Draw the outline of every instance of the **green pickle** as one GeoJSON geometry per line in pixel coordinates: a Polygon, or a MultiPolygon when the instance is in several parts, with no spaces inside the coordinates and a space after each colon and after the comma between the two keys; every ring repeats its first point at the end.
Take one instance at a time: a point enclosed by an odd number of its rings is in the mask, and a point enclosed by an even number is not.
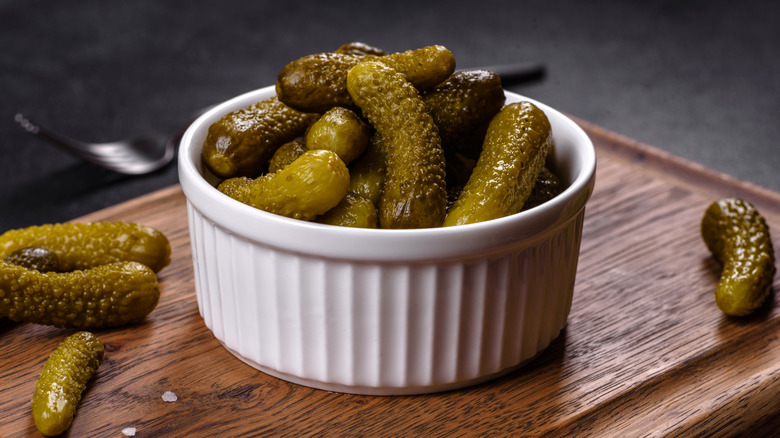
{"type": "Polygon", "coordinates": [[[510,215],[521,211],[545,162],[546,156],[552,142],[551,126],[545,114],[530,102],[517,102],[506,106],[491,120],[478,161],[467,183],[449,211],[443,225],[450,226],[481,222],[510,215]]]}
{"type": "Polygon", "coordinates": [[[158,272],[170,263],[170,244],[165,235],[151,227],[137,224],[121,222],[98,222],[94,223],[62,223],[41,225],[7,231],[0,236],[0,259],[16,251],[28,247],[46,248],[57,255],[59,263],[59,271],[69,271],[94,267],[100,265],[121,261],[135,261],[150,267],[153,271],[158,272]]]}
{"type": "Polygon", "coordinates": [[[523,210],[526,210],[542,204],[552,199],[561,193],[564,189],[563,185],[560,179],[556,174],[546,167],[543,167],[526,202],[523,206],[523,210]]]}
{"type": "Polygon", "coordinates": [[[0,261],[0,315],[15,321],[26,322],[69,328],[86,329],[112,327],[141,322],[156,306],[161,295],[156,275],[150,268],[137,262],[130,261],[110,263],[87,269],[64,272],[49,272],[45,273],[0,261]]]}
{"type": "Polygon", "coordinates": [[[389,54],[381,49],[367,44],[362,42],[350,42],[342,45],[334,51],[334,53],[341,54],[358,55],[363,56],[368,55],[383,56],[389,54]]]}
{"type": "Polygon", "coordinates": [[[316,222],[324,224],[357,228],[377,228],[377,209],[371,200],[362,197],[353,193],[347,193],[338,205],[316,219],[316,222]]]}
{"type": "Polygon", "coordinates": [[[371,128],[354,112],[344,107],[334,107],[326,112],[315,122],[309,128],[305,136],[305,145],[307,149],[312,150],[319,149],[330,150],[337,153],[344,163],[348,165],[357,158],[361,156],[369,143],[371,136],[371,128]]]}
{"type": "Polygon", "coordinates": [[[346,194],[349,186],[349,172],[346,166],[336,153],[328,150],[310,150],[279,171],[259,177],[255,179],[242,177],[225,180],[217,187],[221,192],[243,203],[262,210],[288,217],[304,220],[311,220],[336,206],[346,194]]]}
{"type": "Polygon", "coordinates": [[[348,91],[371,124],[382,137],[387,168],[384,188],[379,207],[379,223],[381,228],[424,228],[440,226],[444,218],[446,206],[445,165],[441,141],[434,123],[416,89],[407,79],[405,75],[379,62],[366,61],[352,68],[349,72],[347,80],[348,91]]]}
{"type": "Polygon", "coordinates": [[[362,155],[351,164],[349,192],[370,200],[376,206],[378,206],[383,192],[384,183],[386,175],[386,159],[382,145],[382,139],[381,135],[375,133],[371,138],[366,150],[362,155]]]}
{"type": "Polygon", "coordinates": [[[493,116],[499,112],[505,103],[505,95],[500,78],[497,74],[484,70],[468,70],[455,73],[443,83],[421,95],[437,127],[445,153],[457,152],[471,158],[477,158],[482,148],[482,142],[489,123],[493,116]]]}
{"type": "Polygon", "coordinates": [[[353,54],[328,52],[309,55],[295,60],[284,67],[277,76],[276,91],[279,100],[289,106],[303,112],[312,113],[323,113],[334,107],[357,108],[348,91],[346,84],[348,72],[359,63],[367,61],[376,61],[384,63],[404,74],[409,82],[420,91],[427,90],[436,86],[451,76],[455,69],[455,60],[453,54],[443,46],[430,46],[382,56],[364,54],[353,54]]]}
{"type": "Polygon", "coordinates": [[[104,356],[105,348],[101,341],[90,332],[81,331],[73,334],[64,339],[52,353],[46,362],[37,381],[31,405],[32,415],[37,428],[44,436],[54,436],[62,434],[70,427],[83,393],[90,380],[95,376],[104,356]]]}
{"type": "Polygon", "coordinates": [[[273,173],[282,169],[294,161],[308,150],[302,141],[294,140],[284,144],[278,148],[269,161],[268,168],[268,173],[273,173]]]}
{"type": "Polygon", "coordinates": [[[300,136],[311,122],[316,118],[316,114],[308,114],[297,111],[280,102],[275,96],[248,107],[228,114],[210,126],[203,146],[202,155],[204,163],[210,171],[220,178],[229,178],[241,176],[256,177],[265,170],[272,155],[281,145],[300,136]]]}
{"type": "Polygon", "coordinates": [[[60,270],[59,265],[59,260],[56,254],[52,251],[45,248],[35,247],[25,247],[12,252],[1,260],[4,262],[43,272],[54,272],[60,270]]]}
{"type": "Polygon", "coordinates": [[[722,272],[715,291],[716,303],[723,313],[732,316],[746,316],[758,309],[765,301],[769,294],[776,269],[774,252],[768,226],[763,218],[751,203],[737,198],[724,198],[713,203],[707,208],[701,222],[701,234],[704,242],[716,260],[722,264],[722,272]]]}

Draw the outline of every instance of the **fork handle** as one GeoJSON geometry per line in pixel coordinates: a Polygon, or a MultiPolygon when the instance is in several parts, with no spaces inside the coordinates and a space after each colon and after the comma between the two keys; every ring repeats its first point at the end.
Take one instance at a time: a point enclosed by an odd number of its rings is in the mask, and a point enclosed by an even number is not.
{"type": "Polygon", "coordinates": [[[43,138],[57,144],[76,156],[91,162],[94,161],[94,157],[81,147],[80,148],[78,142],[72,139],[45,129],[29,118],[18,112],[14,117],[14,119],[23,129],[32,134],[43,138]]]}

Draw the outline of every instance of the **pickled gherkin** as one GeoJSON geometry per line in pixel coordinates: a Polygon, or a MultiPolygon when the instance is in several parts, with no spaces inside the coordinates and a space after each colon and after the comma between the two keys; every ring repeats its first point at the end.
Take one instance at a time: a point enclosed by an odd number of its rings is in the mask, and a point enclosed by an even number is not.
{"type": "Polygon", "coordinates": [[[363,114],[382,137],[387,168],[384,188],[379,207],[379,222],[381,228],[424,228],[440,226],[444,218],[446,205],[445,172],[444,157],[437,129],[416,89],[407,81],[405,75],[379,62],[365,61],[352,68],[348,74],[347,85],[349,93],[362,110],[363,114]]]}
{"type": "Polygon", "coordinates": [[[59,263],[59,271],[69,271],[88,268],[119,261],[135,261],[150,267],[153,271],[158,272],[170,263],[170,245],[165,235],[151,227],[137,224],[121,222],[97,222],[95,223],[62,223],[41,225],[7,231],[0,236],[0,259],[25,247],[40,247],[52,251],[57,255],[59,263]]]}
{"type": "Polygon", "coordinates": [[[0,261],[0,317],[7,317],[12,320],[70,328],[84,329],[120,326],[140,322],[155,308],[159,301],[160,291],[156,275],[150,268],[137,262],[130,261],[105,264],[87,269],[64,272],[49,272],[45,273],[0,261]]]}
{"type": "Polygon", "coordinates": [[[447,215],[443,225],[448,226],[467,224],[485,221],[510,215],[521,211],[545,162],[546,156],[552,142],[551,126],[545,114],[531,102],[517,102],[506,106],[491,120],[478,161],[467,183],[447,215]]]}
{"type": "Polygon", "coordinates": [[[220,178],[229,178],[241,176],[256,177],[266,169],[268,161],[277,149],[286,142],[291,141],[302,134],[310,123],[316,118],[316,114],[308,114],[297,111],[280,102],[275,96],[248,107],[228,114],[210,126],[203,146],[202,155],[203,160],[208,169],[220,178]]]}
{"type": "Polygon", "coordinates": [[[701,235],[706,245],[716,260],[722,264],[722,271],[715,293],[716,303],[723,313],[732,316],[745,316],[759,308],[765,301],[769,294],[776,269],[774,252],[768,226],[763,218],[751,203],[737,198],[724,198],[713,203],[707,208],[701,222],[701,235]]]}
{"type": "Polygon", "coordinates": [[[468,70],[455,73],[443,83],[421,95],[437,127],[445,153],[459,152],[467,157],[476,159],[479,155],[488,125],[493,116],[499,112],[505,103],[505,96],[500,77],[494,73],[484,70],[468,70]]]}
{"type": "Polygon", "coordinates": [[[291,107],[303,112],[322,113],[336,106],[352,109],[357,109],[347,89],[346,81],[349,70],[359,63],[366,61],[382,62],[404,74],[409,82],[420,91],[427,90],[434,87],[447,79],[455,71],[455,60],[453,54],[443,46],[429,46],[421,48],[382,56],[370,55],[357,55],[330,52],[308,55],[293,61],[284,67],[277,76],[276,92],[280,101],[291,107]]]}
{"type": "Polygon", "coordinates": [[[2,259],[4,262],[43,272],[59,271],[59,261],[56,253],[45,248],[35,247],[26,247],[12,252],[2,259]]]}
{"type": "Polygon", "coordinates": [[[339,54],[362,55],[370,55],[383,56],[389,54],[381,49],[367,44],[362,42],[350,42],[342,45],[333,52],[339,54]]]}
{"type": "Polygon", "coordinates": [[[375,206],[379,205],[380,200],[383,190],[386,174],[386,159],[382,144],[382,139],[381,135],[375,133],[371,138],[366,151],[356,160],[352,164],[350,170],[350,179],[349,192],[370,200],[375,206]]]}
{"type": "Polygon", "coordinates": [[[369,143],[371,136],[371,129],[359,116],[349,109],[341,107],[334,107],[329,110],[310,126],[305,136],[305,147],[310,150],[319,149],[330,150],[337,153],[344,163],[348,165],[363,153],[369,143]]]}
{"type": "Polygon", "coordinates": [[[294,161],[304,153],[308,150],[307,149],[303,142],[298,140],[294,140],[284,144],[278,148],[269,161],[268,169],[268,173],[273,173],[282,169],[294,161]]]}
{"type": "Polygon", "coordinates": [[[324,224],[357,228],[377,228],[377,211],[375,206],[371,200],[362,197],[353,193],[347,193],[339,204],[324,214],[316,218],[316,222],[324,224]]]}
{"type": "Polygon", "coordinates": [[[564,189],[563,185],[559,177],[547,167],[543,167],[536,181],[528,199],[523,206],[523,210],[526,210],[542,204],[552,199],[561,193],[564,189]]]}
{"type": "Polygon", "coordinates": [[[240,202],[265,211],[296,219],[311,220],[336,206],[347,193],[349,182],[349,172],[346,166],[336,153],[328,150],[310,150],[282,169],[274,173],[268,174],[255,179],[242,177],[225,180],[217,187],[220,191],[240,202]]]}
{"type": "Polygon", "coordinates": [[[37,428],[43,435],[50,436],[60,435],[70,427],[83,393],[88,383],[95,376],[104,356],[105,348],[101,341],[91,333],[82,330],[66,337],[52,353],[46,362],[37,381],[31,405],[33,419],[37,428]]]}

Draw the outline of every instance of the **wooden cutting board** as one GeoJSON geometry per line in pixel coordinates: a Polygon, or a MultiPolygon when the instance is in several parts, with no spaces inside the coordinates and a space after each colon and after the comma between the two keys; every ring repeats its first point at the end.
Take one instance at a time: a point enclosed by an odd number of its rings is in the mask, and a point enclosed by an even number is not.
{"type": "MultiPolygon", "coordinates": [[[[774,234],[774,248],[780,248],[780,194],[730,178],[579,120],[594,141],[598,156],[596,189],[587,208],[578,274],[568,326],[549,348],[524,368],[498,380],[470,388],[431,395],[384,397],[337,394],[287,383],[254,370],[228,353],[205,326],[196,305],[184,196],[177,185],[83,217],[79,221],[134,221],[163,230],[172,243],[173,261],[159,276],[163,295],[159,305],[143,325],[95,332],[108,348],[105,359],[83,398],[69,436],[122,436],[123,428],[134,427],[138,436],[431,436],[726,436],[750,430],[760,437],[780,432],[780,307],[775,296],[757,315],[743,319],[726,318],[714,304],[713,292],[720,271],[699,237],[699,223],[706,206],[722,196],[739,196],[752,202],[766,218],[774,234]],[[176,394],[178,400],[168,403],[161,398],[167,390],[176,394]]],[[[71,330],[0,321],[0,437],[37,435],[29,410],[37,376],[51,351],[71,330]]],[[[774,292],[780,290],[780,275],[774,280],[774,292]]]]}

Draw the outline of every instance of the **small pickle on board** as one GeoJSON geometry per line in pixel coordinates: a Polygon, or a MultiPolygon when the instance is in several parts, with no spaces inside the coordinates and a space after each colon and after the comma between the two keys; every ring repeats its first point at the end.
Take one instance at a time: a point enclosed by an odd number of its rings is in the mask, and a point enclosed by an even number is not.
{"type": "Polygon", "coordinates": [[[32,416],[37,429],[45,436],[55,436],[64,433],[71,425],[83,393],[89,381],[95,376],[104,356],[105,348],[102,342],[90,332],[81,331],[72,334],[65,338],[51,354],[45,364],[38,378],[31,404],[32,416]]]}
{"type": "Polygon", "coordinates": [[[104,264],[121,261],[135,261],[150,267],[154,272],[158,272],[170,263],[171,248],[166,236],[154,228],[138,224],[122,222],[96,222],[92,223],[63,223],[39,225],[7,231],[0,236],[0,258],[5,257],[13,252],[26,247],[41,247],[53,252],[57,255],[59,263],[58,271],[69,271],[89,268],[104,264]]]}
{"type": "Polygon", "coordinates": [[[59,265],[59,260],[56,253],[45,248],[35,247],[25,247],[14,251],[1,260],[5,262],[41,272],[55,272],[60,270],[59,265]]]}
{"type": "Polygon", "coordinates": [[[7,317],[12,320],[68,328],[89,329],[119,326],[141,322],[156,306],[160,297],[160,290],[156,275],[151,269],[140,263],[131,261],[110,263],[86,269],[67,272],[49,272],[45,273],[0,261],[0,317],[7,317]]]}
{"type": "Polygon", "coordinates": [[[224,181],[217,187],[220,191],[240,202],[265,211],[292,218],[304,220],[311,220],[336,206],[346,194],[349,186],[349,172],[346,166],[336,153],[328,150],[310,150],[277,172],[264,175],[255,179],[244,177],[233,178],[224,181]]]}
{"type": "Polygon", "coordinates": [[[203,146],[202,155],[205,166],[219,178],[229,178],[241,176],[256,177],[264,171],[270,158],[281,145],[300,136],[317,115],[297,111],[280,102],[275,96],[240,110],[227,114],[210,126],[203,146]]]}
{"type": "Polygon", "coordinates": [[[521,211],[545,162],[546,156],[552,142],[551,126],[544,112],[529,102],[518,102],[507,105],[491,120],[478,161],[467,183],[449,211],[444,222],[444,226],[462,225],[490,220],[510,215],[521,211]]]}
{"type": "Polygon", "coordinates": [[[444,157],[440,138],[435,125],[416,89],[406,78],[404,74],[380,62],[366,61],[355,66],[348,72],[347,85],[348,91],[370,123],[382,137],[387,167],[384,188],[379,207],[379,222],[381,228],[427,228],[440,226],[444,218],[446,206],[445,171],[444,157]]]}
{"type": "Polygon", "coordinates": [[[420,91],[427,90],[436,86],[451,76],[455,69],[455,60],[453,54],[445,47],[436,45],[381,56],[373,55],[358,55],[328,52],[309,55],[295,60],[284,67],[277,76],[276,91],[279,100],[289,106],[305,113],[323,113],[336,106],[352,109],[357,109],[347,89],[346,81],[349,70],[359,63],[366,61],[382,62],[404,74],[409,82],[420,91]]]}
{"type": "Polygon", "coordinates": [[[751,314],[764,303],[769,294],[776,270],[774,251],[768,225],[765,220],[750,202],[736,198],[723,198],[711,204],[706,210],[700,225],[703,240],[715,259],[722,264],[722,271],[715,292],[715,302],[724,314],[731,316],[745,316],[751,314]]]}

